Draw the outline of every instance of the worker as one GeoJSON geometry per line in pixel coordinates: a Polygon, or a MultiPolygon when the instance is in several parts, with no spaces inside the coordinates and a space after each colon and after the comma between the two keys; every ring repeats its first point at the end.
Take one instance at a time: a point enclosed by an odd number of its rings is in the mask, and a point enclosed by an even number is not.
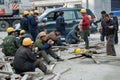
{"type": "Polygon", "coordinates": [[[93,23],[96,25],[98,25],[96,24],[101,22],[101,26],[99,30],[100,34],[100,39],[104,44],[104,39],[106,35],[106,29],[104,19],[105,15],[107,14],[106,11],[101,11],[101,18],[93,23]]]}
{"type": "Polygon", "coordinates": [[[39,22],[37,16],[38,18],[39,12],[35,11],[34,10],[34,14],[29,16],[28,18],[29,30],[33,39],[34,42],[38,33],[37,32],[37,25],[39,22]]]}
{"type": "Polygon", "coordinates": [[[82,21],[80,25],[82,26],[82,34],[84,35],[82,35],[85,42],[85,48],[88,49],[89,49],[89,43],[88,36],[90,35],[89,31],[90,27],[90,19],[87,13],[86,9],[81,9],[81,11],[79,12],[81,12],[83,17],[82,21]]]}
{"type": "Polygon", "coordinates": [[[7,30],[8,36],[4,38],[2,45],[2,52],[7,56],[14,56],[17,49],[19,48],[17,38],[15,36],[15,32],[14,28],[11,27],[7,28],[7,30]]]}
{"type": "Polygon", "coordinates": [[[76,43],[80,42],[79,35],[78,37],[79,29],[77,26],[75,29],[70,31],[67,36],[66,38],[66,42],[70,44],[78,44],[76,43]]]}
{"type": "Polygon", "coordinates": [[[19,74],[23,73],[24,72],[35,71],[35,68],[39,68],[41,70],[46,74],[48,74],[53,73],[49,70],[47,70],[47,68],[41,61],[41,60],[36,58],[36,57],[32,52],[33,41],[29,38],[25,38],[22,43],[22,45],[16,52],[13,64],[14,66],[15,72],[19,74]]]}
{"type": "Polygon", "coordinates": [[[52,39],[54,41],[54,45],[58,46],[62,46],[63,45],[61,39],[60,40],[61,35],[60,37],[60,32],[56,30],[51,32],[47,35],[47,39],[52,39]]]}
{"type": "Polygon", "coordinates": [[[45,32],[40,32],[38,35],[39,38],[37,39],[36,40],[34,44],[34,47],[36,47],[40,49],[40,56],[42,56],[47,63],[48,64],[52,64],[52,63],[47,54],[49,54],[54,58],[58,60],[56,61],[62,61],[64,60],[59,57],[57,57],[59,56],[55,54],[51,49],[51,47],[54,43],[55,42],[51,40],[51,39],[47,41],[47,37],[45,32]]]}
{"type": "Polygon", "coordinates": [[[110,19],[109,15],[106,14],[104,19],[106,26],[105,24],[106,30],[106,34],[107,40],[106,49],[107,47],[106,51],[107,49],[107,55],[117,56],[116,55],[116,54],[114,46],[114,40],[115,28],[115,24],[113,20],[111,19],[110,19]]]}
{"type": "Polygon", "coordinates": [[[20,21],[21,29],[27,31],[25,32],[29,32],[28,24],[28,20],[29,12],[28,11],[24,11],[23,14],[23,16],[20,21]]]}
{"type": "Polygon", "coordinates": [[[65,27],[67,23],[65,23],[64,19],[63,15],[64,17],[64,12],[61,11],[59,15],[59,17],[57,17],[56,22],[56,30],[60,32],[60,35],[65,37],[66,39],[66,32],[65,27]]]}
{"type": "Polygon", "coordinates": [[[23,42],[22,38],[25,33],[25,30],[21,30],[20,33],[19,37],[18,38],[18,43],[20,47],[22,44],[22,40],[23,42]]]}
{"type": "Polygon", "coordinates": [[[113,14],[115,13],[109,13],[110,18],[114,21],[115,25],[115,35],[114,40],[115,44],[118,44],[118,32],[119,28],[118,30],[119,23],[118,25],[118,18],[113,14]]]}

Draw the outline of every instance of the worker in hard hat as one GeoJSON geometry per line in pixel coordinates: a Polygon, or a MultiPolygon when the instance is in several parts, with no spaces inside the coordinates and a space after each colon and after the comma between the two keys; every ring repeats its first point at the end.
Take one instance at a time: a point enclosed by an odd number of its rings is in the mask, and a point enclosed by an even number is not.
{"type": "Polygon", "coordinates": [[[74,28],[76,29],[70,31],[67,35],[66,40],[67,43],[72,44],[78,44],[76,43],[80,42],[79,36],[78,35],[80,31],[78,27],[74,28]]]}
{"type": "Polygon", "coordinates": [[[80,11],[82,14],[83,18],[81,23],[80,26],[82,26],[82,34],[84,35],[82,35],[85,42],[85,48],[88,49],[89,49],[89,42],[88,37],[90,34],[89,30],[90,28],[90,19],[87,13],[86,9],[81,9],[80,11]]]}
{"type": "Polygon", "coordinates": [[[29,12],[28,11],[24,11],[23,13],[23,17],[21,18],[20,23],[21,29],[27,31],[25,32],[29,32],[28,24],[28,20],[29,12]]]}
{"type": "Polygon", "coordinates": [[[35,68],[39,68],[41,70],[46,74],[48,74],[53,73],[49,70],[48,70],[46,66],[42,63],[40,59],[37,59],[35,55],[32,53],[33,41],[29,38],[25,38],[22,43],[22,45],[16,52],[13,64],[14,66],[15,72],[19,74],[24,73],[22,72],[35,71],[35,68]]]}
{"type": "Polygon", "coordinates": [[[57,57],[59,56],[55,54],[51,49],[51,47],[54,43],[55,42],[50,39],[51,40],[47,40],[47,37],[45,32],[40,32],[38,35],[39,38],[37,39],[36,40],[34,44],[34,47],[38,47],[40,51],[40,56],[42,56],[47,63],[47,64],[51,64],[52,63],[47,54],[51,55],[53,58],[57,59],[57,61],[62,61],[64,60],[59,57],[57,57]]]}
{"type": "Polygon", "coordinates": [[[29,15],[33,15],[34,13],[35,12],[31,11],[30,10],[29,15]]]}
{"type": "Polygon", "coordinates": [[[34,14],[29,16],[28,18],[29,30],[32,36],[34,42],[36,38],[36,37],[38,33],[37,34],[38,30],[37,32],[37,26],[39,22],[38,18],[39,12],[38,11],[34,11],[34,14]]]}
{"type": "Polygon", "coordinates": [[[7,28],[7,30],[8,36],[4,38],[2,45],[2,52],[7,56],[14,56],[16,51],[18,48],[19,47],[17,42],[17,38],[15,36],[15,31],[13,27],[11,27],[7,28]]]}

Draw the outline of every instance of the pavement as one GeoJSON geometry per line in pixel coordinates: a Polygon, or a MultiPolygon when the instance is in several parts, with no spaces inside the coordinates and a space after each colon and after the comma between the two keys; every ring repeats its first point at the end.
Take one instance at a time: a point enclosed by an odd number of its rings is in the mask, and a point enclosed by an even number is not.
{"type": "MultiPolygon", "coordinates": [[[[59,52],[55,52],[64,59],[65,59],[65,61],[61,62],[57,62],[55,67],[53,71],[54,73],[58,73],[63,71],[68,68],[70,68],[72,69],[66,72],[67,73],[62,74],[59,80],[120,80],[120,52],[119,54],[120,50],[120,43],[117,45],[115,45],[115,48],[117,55],[116,57],[108,56],[106,56],[106,53],[102,54],[96,54],[96,58],[94,58],[100,62],[100,64],[95,64],[93,60],[89,58],[84,58],[86,59],[79,58],[71,60],[67,60],[69,58],[75,56],[74,53],[69,53],[71,52],[75,49],[71,48],[68,50],[63,51],[58,53],[59,52]]],[[[89,38],[90,42],[90,44],[95,43],[101,42],[99,40],[99,33],[95,33],[97,34],[91,34],[89,38]]],[[[1,45],[2,40],[7,34],[4,32],[0,32],[0,43],[1,45]]],[[[53,75],[44,75],[45,79],[53,75]]],[[[120,32],[119,34],[119,43],[120,41],[120,32]]],[[[2,52],[0,52],[0,57],[2,56],[2,52]]],[[[52,57],[51,59],[56,62],[52,57]]],[[[102,49],[105,50],[105,47],[102,49]]],[[[48,68],[50,67],[48,66],[47,66],[48,68]]],[[[39,71],[38,68],[37,71],[39,71]]]]}

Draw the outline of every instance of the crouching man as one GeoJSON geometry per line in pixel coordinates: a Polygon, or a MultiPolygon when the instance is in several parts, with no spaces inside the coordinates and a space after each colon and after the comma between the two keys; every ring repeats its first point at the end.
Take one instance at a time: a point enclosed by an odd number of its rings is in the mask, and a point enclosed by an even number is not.
{"type": "Polygon", "coordinates": [[[25,72],[31,71],[35,71],[35,68],[39,68],[41,70],[46,74],[48,74],[53,73],[49,70],[47,70],[47,67],[38,59],[36,59],[36,57],[32,52],[33,41],[29,38],[25,38],[22,43],[22,45],[16,52],[13,64],[15,71],[15,72],[19,74],[25,72]]]}
{"type": "Polygon", "coordinates": [[[55,42],[50,39],[51,40],[47,40],[47,37],[45,32],[40,32],[38,35],[36,40],[34,44],[34,47],[38,47],[40,51],[40,56],[42,56],[47,63],[47,64],[51,64],[51,60],[49,58],[47,54],[49,54],[54,58],[58,60],[56,61],[62,61],[64,60],[59,57],[57,57],[59,56],[55,54],[51,49],[51,47],[54,43],[55,42]]]}
{"type": "Polygon", "coordinates": [[[70,31],[67,36],[66,38],[66,42],[70,44],[78,44],[76,43],[80,42],[79,35],[78,37],[79,30],[80,29],[76,27],[75,29],[70,31]]]}

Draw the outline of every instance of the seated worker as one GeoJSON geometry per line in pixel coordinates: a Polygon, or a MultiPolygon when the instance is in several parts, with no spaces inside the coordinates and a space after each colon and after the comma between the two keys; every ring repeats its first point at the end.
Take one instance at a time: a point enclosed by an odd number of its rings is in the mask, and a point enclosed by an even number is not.
{"type": "Polygon", "coordinates": [[[75,29],[70,31],[67,36],[66,38],[66,42],[70,44],[78,44],[76,43],[80,42],[80,40],[78,36],[79,30],[79,28],[77,26],[75,29]]]}
{"type": "Polygon", "coordinates": [[[19,48],[16,52],[15,57],[13,62],[13,66],[15,70],[16,73],[20,74],[24,72],[35,71],[35,68],[39,68],[41,70],[46,74],[48,74],[53,73],[49,70],[47,70],[47,67],[42,63],[40,59],[37,59],[35,55],[32,53],[33,41],[29,38],[25,38],[22,43],[22,46],[20,47],[19,48]]]}
{"type": "Polygon", "coordinates": [[[52,39],[53,40],[55,45],[60,46],[62,46],[63,45],[60,39],[60,31],[59,33],[56,29],[55,31],[51,32],[47,35],[47,39],[52,39]]]}
{"type": "Polygon", "coordinates": [[[23,42],[22,38],[25,33],[25,30],[21,30],[20,33],[19,37],[18,38],[18,43],[20,47],[22,44],[22,40],[23,42]]]}
{"type": "Polygon", "coordinates": [[[7,56],[14,56],[16,51],[19,47],[18,45],[18,41],[16,37],[15,36],[15,32],[14,28],[11,27],[7,28],[7,30],[8,36],[4,38],[2,45],[2,52],[7,56]]]}
{"type": "Polygon", "coordinates": [[[36,40],[34,44],[34,47],[38,47],[40,50],[40,56],[42,56],[47,63],[47,64],[51,64],[52,63],[47,54],[49,54],[54,58],[58,60],[56,61],[62,61],[64,60],[59,57],[57,57],[59,56],[55,54],[51,49],[51,47],[54,43],[55,42],[51,40],[51,39],[47,41],[47,37],[45,32],[40,32],[38,35],[39,38],[37,39],[36,40]]]}

